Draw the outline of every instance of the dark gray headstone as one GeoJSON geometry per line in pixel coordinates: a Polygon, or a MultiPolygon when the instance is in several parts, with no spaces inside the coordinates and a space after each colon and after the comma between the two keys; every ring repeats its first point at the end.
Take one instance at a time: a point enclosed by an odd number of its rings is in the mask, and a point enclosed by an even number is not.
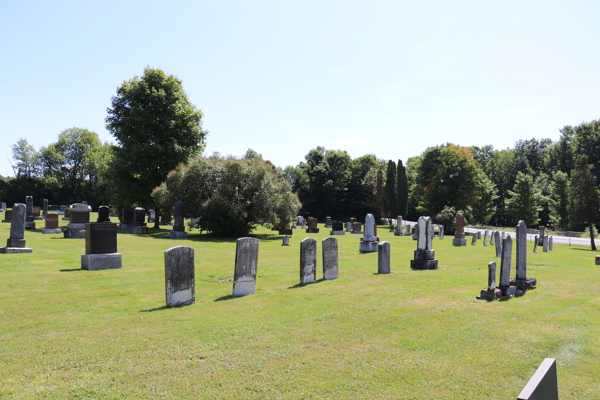
{"type": "Polygon", "coordinates": [[[502,254],[502,243],[499,231],[495,231],[494,234],[494,236],[496,255],[497,258],[500,258],[502,254]]]}
{"type": "Polygon", "coordinates": [[[48,199],[43,199],[43,215],[46,215],[48,212],[48,199]]]}
{"type": "Polygon", "coordinates": [[[173,227],[173,231],[179,231],[183,232],[185,231],[184,220],[184,202],[180,200],[179,200],[174,203],[175,211],[175,222],[173,227]]]}
{"type": "MultiPolygon", "coordinates": [[[[335,237],[328,237],[323,240],[322,243],[323,272],[324,279],[329,280],[335,279],[339,278],[339,262],[338,241],[335,237]]],[[[335,224],[334,227],[335,230],[335,224]]]]}
{"type": "Polygon", "coordinates": [[[477,238],[478,238],[477,234],[474,234],[472,237],[471,245],[474,245],[472,246],[476,245],[477,238]]]}
{"type": "Polygon", "coordinates": [[[236,246],[236,255],[233,286],[233,296],[242,296],[255,293],[256,289],[256,280],[258,265],[260,247],[260,243],[259,239],[246,237],[237,239],[236,246]]]}
{"type": "Polygon", "coordinates": [[[503,241],[502,249],[500,275],[500,287],[506,287],[510,285],[510,274],[512,259],[512,239],[509,234],[503,241]]]}
{"type": "Polygon", "coordinates": [[[145,221],[146,217],[145,209],[141,207],[137,207],[134,209],[133,218],[133,224],[131,225],[138,226],[146,226],[146,225],[145,221]]]}
{"type": "Polygon", "coordinates": [[[130,207],[124,207],[123,210],[123,219],[121,223],[125,225],[129,225],[133,224],[134,220],[134,208],[130,207]]]}
{"type": "Polygon", "coordinates": [[[98,207],[98,214],[97,221],[98,223],[105,222],[110,222],[110,210],[108,206],[102,205],[98,207]]]}
{"type": "Polygon", "coordinates": [[[558,390],[556,364],[556,360],[551,358],[546,358],[538,368],[526,385],[517,398],[517,400],[558,400],[558,390]]]}
{"type": "Polygon", "coordinates": [[[33,197],[31,196],[26,196],[26,216],[32,216],[33,214],[33,197]]]}
{"type": "Polygon", "coordinates": [[[164,252],[165,276],[165,285],[166,303],[167,307],[181,306],[193,303],[195,300],[195,252],[194,248],[185,246],[176,246],[164,252]]]}
{"type": "Polygon", "coordinates": [[[516,279],[526,279],[527,275],[527,226],[523,220],[520,220],[517,225],[516,230],[516,279]]]}
{"type": "Polygon", "coordinates": [[[301,241],[300,246],[300,283],[303,284],[311,283],[316,281],[316,240],[313,238],[306,238],[301,241]]]}
{"type": "Polygon", "coordinates": [[[488,265],[488,291],[494,291],[496,288],[496,262],[489,262],[488,265]]]}
{"type": "Polygon", "coordinates": [[[103,222],[105,223],[87,223],[85,226],[85,250],[86,254],[106,254],[117,253],[117,230],[116,224],[103,222]]]}
{"type": "Polygon", "coordinates": [[[24,239],[25,226],[26,218],[26,206],[21,203],[14,203],[12,210],[12,219],[11,224],[10,237],[7,242],[7,247],[19,247],[24,248],[26,243],[24,239]]]}

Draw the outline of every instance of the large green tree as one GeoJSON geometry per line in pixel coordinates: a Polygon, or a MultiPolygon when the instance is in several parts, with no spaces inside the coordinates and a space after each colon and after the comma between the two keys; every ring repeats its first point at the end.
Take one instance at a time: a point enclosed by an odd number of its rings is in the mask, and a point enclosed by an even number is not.
{"type": "Polygon", "coordinates": [[[12,152],[13,163],[11,164],[16,178],[18,179],[24,177],[32,178],[38,175],[40,168],[40,156],[38,151],[24,138],[20,138],[17,142],[11,146],[12,152]]]}
{"type": "Polygon", "coordinates": [[[407,178],[406,169],[403,165],[400,159],[398,161],[396,175],[396,182],[395,186],[396,194],[396,211],[397,215],[393,215],[392,217],[396,217],[401,214],[405,219],[407,215],[408,197],[408,185],[407,178]]]}
{"type": "Polygon", "coordinates": [[[553,226],[563,229],[567,229],[569,226],[569,214],[570,188],[570,182],[569,177],[566,172],[559,171],[555,173],[553,182],[550,185],[550,194],[549,198],[550,212],[550,221],[553,226]]]}
{"type": "Polygon", "coordinates": [[[116,95],[112,98],[111,107],[107,109],[106,127],[117,141],[114,151],[113,175],[114,197],[119,209],[127,202],[141,206],[158,208],[151,198],[152,190],[164,181],[168,173],[180,163],[186,163],[191,156],[202,152],[207,132],[202,129],[202,112],[193,105],[184,91],[181,80],[172,75],[167,75],[161,69],[146,68],[143,75],[124,82],[117,90],[116,95]]]}
{"type": "Polygon", "coordinates": [[[540,221],[539,214],[542,209],[541,205],[543,198],[540,190],[535,186],[533,177],[522,172],[518,172],[515,184],[513,190],[507,191],[511,197],[506,200],[506,212],[516,220],[523,220],[529,226],[537,225],[540,221]]]}
{"type": "Polygon", "coordinates": [[[386,217],[393,218],[398,215],[397,206],[395,185],[396,181],[396,163],[390,159],[388,162],[386,180],[387,207],[387,212],[386,217]]]}
{"type": "Polygon", "coordinates": [[[569,213],[571,221],[575,224],[581,224],[589,228],[592,250],[596,250],[593,226],[598,219],[600,206],[600,194],[596,182],[596,178],[593,173],[594,165],[588,164],[588,157],[585,155],[578,155],[575,167],[571,174],[571,191],[569,213]]]}

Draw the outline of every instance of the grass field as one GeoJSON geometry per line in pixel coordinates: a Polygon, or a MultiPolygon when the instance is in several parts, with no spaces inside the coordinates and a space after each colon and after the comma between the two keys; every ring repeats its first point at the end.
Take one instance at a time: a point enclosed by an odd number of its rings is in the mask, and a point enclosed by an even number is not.
{"type": "MultiPolygon", "coordinates": [[[[396,237],[381,226],[378,235],[392,244],[392,275],[377,275],[377,253],[358,254],[359,235],[339,236],[341,278],[299,287],[299,241],[308,236],[318,239],[318,278],[322,278],[321,242],[330,231],[320,225],[321,233],[309,235],[296,228],[289,247],[281,247],[281,237],[262,227],[256,231],[261,243],[256,295],[231,299],[235,242],[193,233],[187,240],[168,240],[168,227],[144,236],[119,233],[118,248],[123,257],[123,270],[81,271],[79,257],[84,251],[84,239],[63,239],[61,235],[42,235],[41,230],[26,233],[27,244],[35,253],[0,256],[0,398],[18,399],[227,398],[259,398],[514,399],[545,357],[557,358],[560,399],[600,399],[600,266],[594,266],[594,254],[589,249],[556,245],[553,252],[532,254],[530,242],[528,274],[538,279],[538,288],[510,301],[490,303],[474,299],[487,283],[487,262],[495,260],[495,247],[472,246],[452,247],[452,237],[432,241],[440,267],[435,271],[413,271],[408,267],[417,243],[409,237],[396,237]],[[196,247],[197,303],[183,308],[165,309],[163,251],[178,244],[196,247]]],[[[0,239],[5,245],[11,224],[0,224],[0,239]]]]}

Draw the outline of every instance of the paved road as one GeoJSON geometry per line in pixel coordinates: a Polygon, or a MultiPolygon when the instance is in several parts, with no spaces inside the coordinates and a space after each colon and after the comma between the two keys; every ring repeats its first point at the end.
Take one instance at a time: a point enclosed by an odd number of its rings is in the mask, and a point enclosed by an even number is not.
{"type": "MultiPolygon", "coordinates": [[[[590,238],[578,238],[561,236],[551,235],[553,238],[553,244],[571,245],[584,246],[590,247],[590,238]]],[[[482,238],[485,231],[484,229],[465,228],[465,232],[474,232],[481,231],[482,238]]],[[[527,241],[534,241],[536,234],[527,234],[527,241]]],[[[510,234],[514,241],[515,232],[507,232],[507,234],[510,234]]],[[[600,245],[600,243],[597,242],[597,245],[600,245]]],[[[503,230],[498,230],[501,232],[503,230]]]]}

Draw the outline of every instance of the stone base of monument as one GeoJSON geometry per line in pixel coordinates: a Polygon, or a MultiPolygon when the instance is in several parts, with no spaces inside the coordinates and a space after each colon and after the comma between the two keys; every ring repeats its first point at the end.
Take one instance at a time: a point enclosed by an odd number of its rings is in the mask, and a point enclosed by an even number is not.
{"type": "Polygon", "coordinates": [[[350,233],[355,234],[364,234],[364,231],[353,231],[350,233]]]}
{"type": "Polygon", "coordinates": [[[377,252],[378,250],[378,241],[366,241],[362,240],[365,238],[361,238],[359,250],[361,254],[362,253],[377,252]]]}
{"type": "Polygon", "coordinates": [[[467,246],[467,242],[466,238],[453,238],[452,243],[453,246],[467,246]]]}
{"type": "Polygon", "coordinates": [[[105,254],[85,254],[81,255],[81,270],[97,270],[114,269],[118,269],[122,268],[122,255],[119,253],[109,253],[105,254]]]}
{"type": "Polygon", "coordinates": [[[66,229],[63,234],[64,234],[64,238],[85,238],[85,229],[66,229]]]}
{"type": "Polygon", "coordinates": [[[481,290],[481,292],[480,296],[476,296],[476,299],[490,301],[499,300],[503,297],[500,289],[497,288],[491,291],[487,289],[485,289],[481,290]]]}
{"type": "Polygon", "coordinates": [[[438,267],[438,260],[417,259],[415,260],[411,260],[411,265],[409,266],[413,269],[418,270],[436,270],[438,267]]]}
{"type": "Polygon", "coordinates": [[[394,231],[394,236],[404,236],[403,232],[402,232],[395,230],[394,231]]]}
{"type": "Polygon", "coordinates": [[[48,229],[44,228],[42,231],[43,234],[58,234],[62,233],[62,230],[58,228],[54,229],[48,229]]]}
{"type": "Polygon", "coordinates": [[[42,220],[45,218],[42,216],[37,216],[33,218],[36,220],[42,220]]]}
{"type": "Polygon", "coordinates": [[[341,230],[337,231],[332,230],[331,232],[330,230],[330,235],[345,235],[345,231],[341,230]]]}
{"type": "Polygon", "coordinates": [[[34,252],[31,248],[21,247],[0,247],[0,253],[9,254],[30,253],[34,252]]]}
{"type": "Polygon", "coordinates": [[[35,221],[26,221],[25,224],[25,229],[36,229],[36,225],[35,221]]]}
{"type": "Polygon", "coordinates": [[[68,221],[70,221],[70,217],[63,217],[63,220],[68,221]]]}
{"type": "Polygon", "coordinates": [[[130,229],[130,233],[135,234],[148,234],[148,227],[146,226],[132,226],[130,229]]]}
{"type": "Polygon", "coordinates": [[[499,289],[501,290],[502,294],[502,296],[507,298],[517,294],[517,287],[513,286],[506,286],[504,287],[500,286],[499,289]]]}
{"type": "Polygon", "coordinates": [[[282,229],[277,232],[281,235],[293,235],[293,231],[290,227],[290,229],[282,229]]]}
{"type": "Polygon", "coordinates": [[[121,229],[128,230],[133,226],[130,224],[120,224],[119,227],[121,229]]]}
{"type": "Polygon", "coordinates": [[[9,220],[2,220],[3,223],[10,223],[13,221],[9,220]]]}
{"type": "Polygon", "coordinates": [[[306,233],[319,233],[320,228],[307,228],[306,231],[306,233]]]}
{"type": "Polygon", "coordinates": [[[332,228],[332,226],[330,223],[329,225],[325,224],[324,227],[325,228],[332,228]]]}
{"type": "Polygon", "coordinates": [[[255,279],[250,281],[234,281],[233,284],[232,296],[243,296],[253,294],[255,294],[256,290],[256,283],[255,279]]]}
{"type": "Polygon", "coordinates": [[[520,290],[524,291],[527,290],[534,289],[536,286],[537,281],[536,278],[531,278],[521,279],[511,278],[510,280],[510,284],[511,288],[513,286],[520,290]]]}
{"type": "Polygon", "coordinates": [[[189,237],[187,232],[179,231],[172,231],[169,233],[169,237],[173,239],[180,239],[189,237]]]}

